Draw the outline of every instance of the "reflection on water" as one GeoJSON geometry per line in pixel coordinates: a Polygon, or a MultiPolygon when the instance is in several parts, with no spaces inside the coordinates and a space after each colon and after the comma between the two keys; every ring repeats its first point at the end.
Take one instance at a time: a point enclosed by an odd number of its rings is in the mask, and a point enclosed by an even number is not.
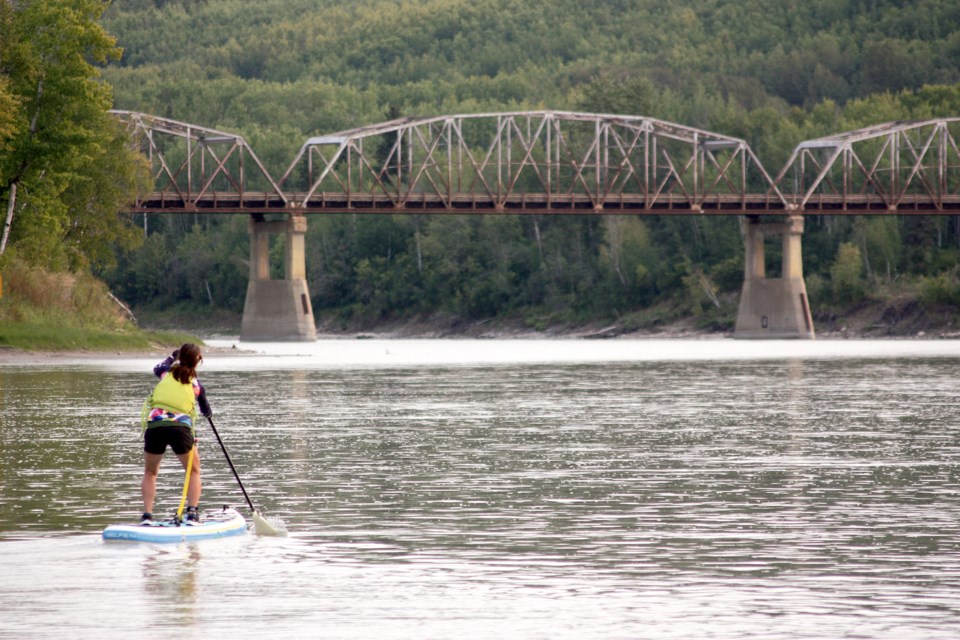
{"type": "MultiPolygon", "coordinates": [[[[151,384],[148,361],[10,368],[0,374],[0,605],[25,615],[0,622],[0,633],[57,637],[58,624],[72,624],[77,636],[93,637],[103,626],[135,632],[142,624],[221,635],[430,638],[812,637],[939,638],[960,635],[960,446],[955,415],[957,344],[920,345],[944,351],[884,358],[887,343],[868,343],[848,356],[707,357],[714,344],[674,343],[673,352],[703,351],[705,358],[585,358],[548,352],[589,343],[537,344],[537,357],[518,357],[516,343],[491,342],[456,365],[457,342],[423,345],[416,363],[373,364],[373,353],[400,354],[412,344],[365,341],[359,361],[349,362],[319,342],[320,355],[209,357],[203,373],[220,432],[254,503],[269,515],[284,518],[292,537],[275,539],[252,536],[180,546],[103,544],[95,534],[106,524],[139,515],[140,454],[136,413],[151,384]]],[[[212,435],[201,429],[205,478],[204,504],[244,503],[212,435]]],[[[176,510],[182,476],[171,458],[161,472],[158,510],[176,510]]]]}
{"type": "Polygon", "coordinates": [[[183,625],[190,625],[197,622],[195,613],[199,605],[197,584],[200,561],[202,557],[199,543],[182,545],[151,545],[149,551],[142,561],[143,590],[147,599],[159,603],[165,612],[173,616],[183,625]]]}

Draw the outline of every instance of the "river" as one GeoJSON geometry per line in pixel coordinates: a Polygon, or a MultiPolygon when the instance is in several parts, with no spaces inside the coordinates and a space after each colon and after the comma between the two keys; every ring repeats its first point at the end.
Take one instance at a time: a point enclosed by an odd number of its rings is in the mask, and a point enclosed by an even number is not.
{"type": "MultiPolygon", "coordinates": [[[[783,638],[960,638],[960,430],[957,415],[959,341],[509,340],[324,340],[310,344],[250,344],[221,339],[200,368],[219,431],[253,502],[265,515],[285,521],[289,537],[248,536],[175,545],[103,542],[102,527],[138,518],[141,465],[138,412],[153,383],[150,367],[161,358],[89,357],[0,366],[0,638],[96,638],[170,634],[216,638],[446,639],[783,638]]],[[[230,504],[249,512],[216,441],[205,424],[199,428],[204,475],[203,507],[230,504]]],[[[182,472],[169,454],[160,475],[156,512],[172,515],[180,498],[182,472]]]]}

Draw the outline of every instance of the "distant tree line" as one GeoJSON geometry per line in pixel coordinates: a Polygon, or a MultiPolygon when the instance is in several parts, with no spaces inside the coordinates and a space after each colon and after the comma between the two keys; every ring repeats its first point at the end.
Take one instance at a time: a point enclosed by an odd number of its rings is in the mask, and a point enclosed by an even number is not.
{"type": "MultiPolygon", "coordinates": [[[[5,205],[16,190],[9,244],[23,258],[65,269],[95,269],[121,298],[141,309],[240,311],[246,289],[248,242],[243,217],[149,217],[118,217],[119,202],[145,187],[143,163],[126,154],[122,133],[104,114],[111,105],[241,133],[268,167],[285,167],[305,138],[403,116],[549,108],[651,116],[746,139],[768,169],[777,170],[799,141],[887,121],[960,115],[960,4],[946,0],[814,0],[774,3],[757,0],[559,0],[547,4],[507,0],[120,0],[110,5],[94,0],[0,1],[0,197],[5,205]],[[50,92],[55,78],[71,79],[50,92]]],[[[742,246],[736,217],[469,217],[313,215],[308,223],[308,275],[317,315],[357,325],[430,315],[475,322],[496,316],[520,317],[533,326],[629,316],[644,308],[699,316],[705,324],[729,324],[742,277],[742,246]]],[[[953,217],[812,217],[804,234],[804,265],[814,310],[823,313],[867,298],[902,293],[940,304],[960,303],[960,219],[953,217]]]]}

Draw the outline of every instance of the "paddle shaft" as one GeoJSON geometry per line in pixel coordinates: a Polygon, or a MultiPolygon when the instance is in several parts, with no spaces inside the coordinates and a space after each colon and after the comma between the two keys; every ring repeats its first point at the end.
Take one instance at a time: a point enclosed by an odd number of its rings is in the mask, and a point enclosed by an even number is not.
{"type": "Polygon", "coordinates": [[[206,416],[212,430],[218,442],[228,464],[251,510],[255,512],[257,511],[249,497],[232,462],[227,450],[222,440],[219,435],[215,426],[210,416],[206,416]]]}
{"type": "Polygon", "coordinates": [[[194,454],[196,450],[196,445],[194,444],[189,453],[186,467],[185,480],[180,503],[176,515],[176,522],[179,524],[182,520],[183,511],[187,501],[190,480],[193,463],[194,454]]]}

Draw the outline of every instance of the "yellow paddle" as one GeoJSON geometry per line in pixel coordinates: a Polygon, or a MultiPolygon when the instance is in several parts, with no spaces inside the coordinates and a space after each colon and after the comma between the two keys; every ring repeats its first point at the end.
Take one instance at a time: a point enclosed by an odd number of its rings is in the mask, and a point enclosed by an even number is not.
{"type": "Polygon", "coordinates": [[[181,500],[176,515],[176,523],[179,525],[182,521],[182,515],[186,502],[188,494],[189,484],[191,474],[193,457],[196,445],[189,452],[185,476],[185,480],[181,500]]]}

